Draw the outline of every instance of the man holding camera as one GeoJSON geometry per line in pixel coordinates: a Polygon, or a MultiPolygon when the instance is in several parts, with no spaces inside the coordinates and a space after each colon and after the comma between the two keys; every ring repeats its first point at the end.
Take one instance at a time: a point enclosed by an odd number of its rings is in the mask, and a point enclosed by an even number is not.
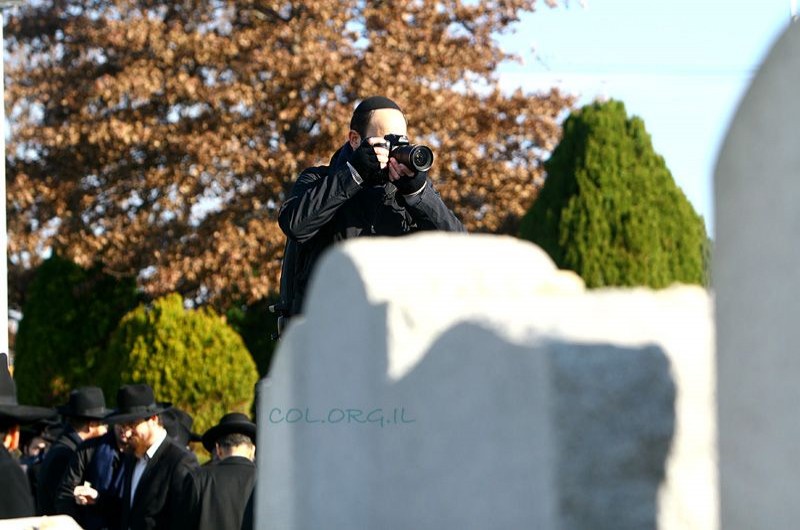
{"type": "Polygon", "coordinates": [[[380,96],[373,96],[362,101],[356,108],[351,120],[347,141],[333,156],[329,165],[309,168],[300,174],[280,212],[279,224],[288,238],[281,283],[283,311],[289,315],[300,314],[307,284],[316,262],[323,251],[336,242],[360,236],[396,236],[423,230],[465,231],[463,225],[444,204],[428,178],[428,170],[433,160],[430,148],[409,144],[407,137],[407,124],[401,109],[393,100],[380,96]]]}

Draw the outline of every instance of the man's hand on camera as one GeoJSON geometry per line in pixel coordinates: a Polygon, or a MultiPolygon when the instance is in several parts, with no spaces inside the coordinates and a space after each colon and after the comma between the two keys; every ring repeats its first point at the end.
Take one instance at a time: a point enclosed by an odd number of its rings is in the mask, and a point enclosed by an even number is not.
{"type": "Polygon", "coordinates": [[[382,170],[387,166],[389,152],[386,147],[384,139],[379,137],[372,137],[363,140],[359,146],[354,152],[350,162],[352,166],[363,180],[363,184],[368,185],[377,184],[385,181],[385,176],[382,170]]]}
{"type": "Polygon", "coordinates": [[[416,172],[404,165],[398,162],[395,158],[390,158],[388,164],[389,179],[395,186],[402,195],[412,195],[422,190],[426,183],[427,171],[416,172]]]}

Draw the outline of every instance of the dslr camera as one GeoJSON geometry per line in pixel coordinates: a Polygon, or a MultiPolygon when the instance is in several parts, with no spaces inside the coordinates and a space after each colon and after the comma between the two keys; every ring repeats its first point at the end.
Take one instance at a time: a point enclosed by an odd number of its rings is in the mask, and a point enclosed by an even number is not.
{"type": "Polygon", "coordinates": [[[418,173],[429,170],[432,165],[434,158],[433,152],[429,147],[422,145],[411,144],[407,136],[391,134],[385,136],[386,146],[389,151],[389,157],[394,158],[400,163],[404,165],[418,173]]]}

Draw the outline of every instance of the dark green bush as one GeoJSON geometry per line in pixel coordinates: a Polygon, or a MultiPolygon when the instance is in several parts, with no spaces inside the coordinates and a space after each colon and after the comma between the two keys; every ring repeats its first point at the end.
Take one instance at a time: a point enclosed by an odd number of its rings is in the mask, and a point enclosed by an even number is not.
{"type": "Polygon", "coordinates": [[[619,286],[647,286],[660,289],[674,283],[707,284],[707,239],[704,222],[675,183],[662,157],[655,153],[643,123],[639,118],[628,118],[624,105],[617,101],[589,105],[572,114],[565,122],[562,140],[546,163],[547,179],[538,197],[521,222],[520,236],[541,246],[560,268],[573,270],[581,276],[588,287],[619,286]]]}
{"type": "Polygon", "coordinates": [[[249,305],[237,305],[227,310],[225,314],[227,321],[242,337],[256,364],[258,372],[260,377],[265,377],[268,373],[275,348],[277,344],[271,337],[277,332],[276,315],[269,311],[269,306],[278,301],[277,297],[264,299],[249,305]]]}
{"type": "Polygon", "coordinates": [[[21,402],[53,405],[65,402],[69,391],[76,386],[95,384],[98,367],[106,363],[116,364],[106,353],[107,340],[122,316],[137,305],[138,299],[134,278],[119,279],[103,273],[99,266],[86,270],[68,260],[53,255],[40,265],[27,292],[15,345],[15,376],[21,402]]]}
{"type": "Polygon", "coordinates": [[[149,307],[140,306],[123,317],[110,339],[109,354],[118,360],[118,364],[106,366],[102,379],[106,395],[115,396],[119,385],[129,383],[146,383],[151,385],[158,399],[171,402],[195,417],[194,430],[201,433],[214,424],[227,412],[235,411],[249,413],[254,397],[258,376],[254,362],[239,335],[218,315],[211,308],[185,309],[181,295],[173,294],[157,300],[149,307]]]}

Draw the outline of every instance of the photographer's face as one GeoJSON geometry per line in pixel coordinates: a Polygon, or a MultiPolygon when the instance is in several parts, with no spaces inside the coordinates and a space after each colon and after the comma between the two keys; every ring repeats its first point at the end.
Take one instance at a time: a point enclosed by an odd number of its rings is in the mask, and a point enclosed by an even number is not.
{"type": "MultiPolygon", "coordinates": [[[[407,126],[405,118],[401,112],[395,109],[379,109],[374,111],[365,132],[367,138],[378,137],[382,138],[388,134],[407,135],[407,126]]],[[[357,149],[362,140],[361,136],[355,131],[351,130],[349,134],[349,141],[353,149],[357,149]]]]}

